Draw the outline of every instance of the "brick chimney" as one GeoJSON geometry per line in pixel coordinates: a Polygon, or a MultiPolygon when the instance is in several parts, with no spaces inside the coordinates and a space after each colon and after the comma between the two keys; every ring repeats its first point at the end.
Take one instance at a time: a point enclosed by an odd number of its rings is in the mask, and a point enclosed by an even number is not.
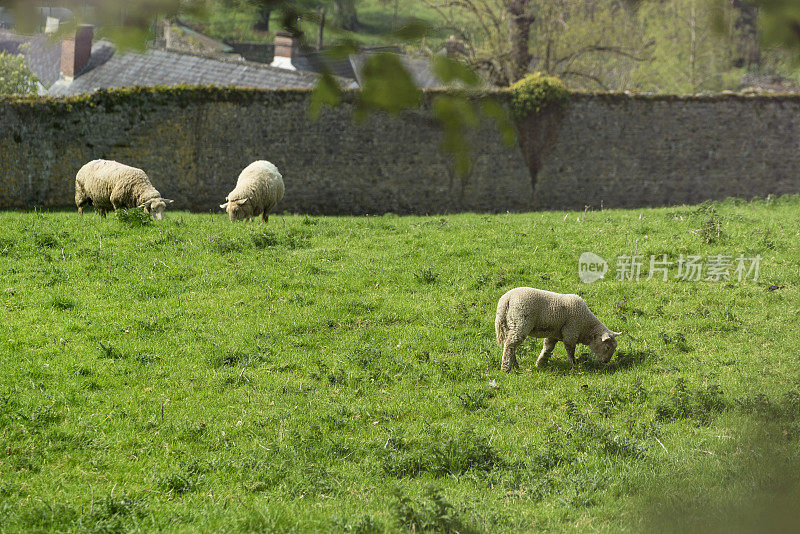
{"type": "Polygon", "coordinates": [[[72,79],[88,64],[91,54],[93,35],[93,26],[87,25],[80,25],[74,37],[66,38],[62,39],[61,69],[61,73],[65,78],[72,79]]]}
{"type": "Polygon", "coordinates": [[[299,56],[299,42],[286,32],[278,32],[274,41],[274,58],[271,66],[292,70],[296,70],[296,68],[291,61],[299,56]]]}
{"type": "Polygon", "coordinates": [[[445,52],[448,57],[453,58],[461,56],[468,56],[466,45],[454,35],[451,35],[445,43],[445,52]]]}

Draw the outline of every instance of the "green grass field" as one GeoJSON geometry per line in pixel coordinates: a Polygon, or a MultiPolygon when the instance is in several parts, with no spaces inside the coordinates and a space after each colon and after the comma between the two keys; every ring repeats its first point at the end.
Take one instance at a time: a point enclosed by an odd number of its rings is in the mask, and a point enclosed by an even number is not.
{"type": "MultiPolygon", "coordinates": [[[[326,25],[324,31],[324,44],[329,45],[345,37],[349,38],[366,45],[376,45],[395,44],[397,40],[388,35],[392,32],[400,28],[413,18],[423,21],[432,29],[425,41],[426,46],[440,47],[442,43],[454,31],[440,27],[444,24],[440,15],[421,0],[412,0],[398,1],[396,14],[394,2],[383,2],[379,0],[363,0],[358,3],[358,14],[360,26],[358,32],[345,32],[335,27],[332,3],[327,1],[326,25]]],[[[202,18],[196,18],[186,15],[184,18],[202,27],[208,35],[221,39],[272,42],[281,24],[279,13],[273,13],[269,33],[255,32],[252,27],[257,17],[257,7],[231,6],[217,4],[202,18]]],[[[319,32],[319,22],[303,21],[300,26],[314,45],[319,32]]]]}
{"type": "Polygon", "coordinates": [[[167,213],[164,221],[143,223],[134,211],[102,220],[93,212],[0,212],[0,532],[262,531],[415,532],[699,530],[797,525],[800,419],[800,198],[785,198],[647,210],[413,217],[318,217],[273,215],[269,223],[231,224],[223,214],[167,213]],[[493,324],[496,301],[509,288],[525,285],[581,295],[606,326],[625,332],[611,366],[600,366],[583,346],[573,369],[560,343],[546,369],[532,367],[542,340],[528,340],[519,354],[521,371],[501,375],[493,324]],[[616,256],[629,255],[762,255],[759,281],[614,280],[616,256]],[[592,250],[612,264],[607,279],[586,285],[578,280],[578,256],[592,250]]]}

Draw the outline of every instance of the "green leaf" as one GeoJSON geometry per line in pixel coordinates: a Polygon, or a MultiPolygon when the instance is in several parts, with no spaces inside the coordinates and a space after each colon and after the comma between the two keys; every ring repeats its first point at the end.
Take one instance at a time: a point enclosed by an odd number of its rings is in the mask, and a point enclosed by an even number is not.
{"type": "Polygon", "coordinates": [[[358,53],[361,49],[361,46],[355,40],[349,39],[345,39],[324,50],[324,54],[329,58],[338,60],[347,59],[350,55],[358,53]]]}
{"type": "Polygon", "coordinates": [[[315,119],[319,117],[324,106],[336,107],[340,102],[342,97],[342,91],[333,75],[329,72],[324,72],[312,92],[309,110],[310,116],[315,119]]]}
{"type": "Polygon", "coordinates": [[[484,115],[492,119],[500,134],[503,142],[507,146],[512,146],[516,143],[517,137],[517,132],[515,124],[512,120],[508,108],[502,105],[495,99],[490,97],[485,97],[481,103],[481,109],[484,115]]]}
{"type": "Polygon", "coordinates": [[[421,91],[415,84],[410,74],[397,55],[390,53],[378,53],[368,58],[362,69],[362,88],[355,117],[363,119],[366,112],[373,109],[382,110],[395,115],[403,110],[418,107],[421,96],[421,91]]]}
{"type": "Polygon", "coordinates": [[[800,4],[795,0],[754,0],[759,9],[759,32],[765,45],[776,45],[785,47],[792,52],[796,60],[800,55],[800,4]]]}
{"type": "Polygon", "coordinates": [[[443,131],[442,150],[451,155],[453,159],[456,172],[459,176],[465,176],[472,167],[470,145],[465,134],[468,129],[478,127],[479,121],[472,104],[465,96],[451,95],[437,95],[432,102],[434,116],[441,126],[443,131]]]}
{"type": "Polygon", "coordinates": [[[458,61],[442,55],[436,55],[432,61],[432,69],[434,74],[444,83],[460,82],[467,86],[474,87],[480,83],[480,77],[470,67],[458,61]]]}
{"type": "Polygon", "coordinates": [[[417,18],[411,18],[406,24],[388,34],[389,38],[391,39],[403,41],[414,41],[422,39],[431,32],[432,27],[429,23],[417,18]]]}

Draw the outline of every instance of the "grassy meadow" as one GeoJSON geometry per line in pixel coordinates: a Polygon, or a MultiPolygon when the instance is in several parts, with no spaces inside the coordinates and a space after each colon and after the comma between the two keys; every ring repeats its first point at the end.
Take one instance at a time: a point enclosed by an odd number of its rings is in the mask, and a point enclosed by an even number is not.
{"type": "Polygon", "coordinates": [[[800,198],[784,197],[750,202],[731,201],[668,209],[415,217],[318,217],[273,214],[269,223],[231,224],[224,214],[167,213],[164,221],[147,221],[131,210],[101,219],[93,212],[0,212],[0,532],[337,532],[678,531],[794,529],[800,476],[800,198]],[[601,366],[583,345],[573,369],[560,343],[545,370],[532,367],[542,341],[529,339],[518,353],[521,370],[503,375],[493,325],[496,302],[506,290],[521,285],[581,294],[605,325],[624,332],[611,366],[601,366]],[[759,281],[614,280],[616,257],[630,255],[762,255],[759,281]],[[587,250],[606,258],[612,268],[605,280],[585,285],[578,280],[578,257],[587,250]]]}
{"type": "MultiPolygon", "coordinates": [[[[324,43],[329,44],[345,37],[366,45],[379,45],[394,44],[396,40],[386,35],[404,26],[411,19],[421,20],[431,28],[430,35],[425,39],[425,44],[431,46],[440,46],[453,33],[452,29],[442,28],[441,16],[423,0],[386,1],[382,0],[360,0],[357,11],[360,25],[358,32],[343,31],[335,26],[332,2],[325,2],[326,12],[326,24],[324,30],[324,43]]],[[[259,13],[256,5],[227,5],[219,2],[201,18],[188,16],[183,17],[201,27],[207,34],[220,39],[229,39],[262,42],[273,42],[275,34],[281,27],[280,13],[274,12],[270,21],[270,32],[258,32],[253,29],[253,25],[259,13]]],[[[301,28],[315,44],[319,31],[319,21],[301,21],[301,28]]],[[[458,12],[449,7],[445,12],[451,15],[458,12]]]]}

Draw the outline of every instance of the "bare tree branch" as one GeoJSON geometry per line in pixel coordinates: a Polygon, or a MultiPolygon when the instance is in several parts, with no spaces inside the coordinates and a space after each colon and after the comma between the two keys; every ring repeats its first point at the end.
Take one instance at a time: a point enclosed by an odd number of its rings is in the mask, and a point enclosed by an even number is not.
{"type": "Polygon", "coordinates": [[[561,76],[573,76],[588,79],[594,82],[604,91],[609,91],[608,87],[603,83],[599,77],[589,74],[581,72],[569,70],[561,71],[561,76]]]}
{"type": "Polygon", "coordinates": [[[622,56],[627,57],[636,61],[646,61],[648,58],[638,56],[633,53],[626,50],[627,47],[596,45],[588,45],[554,61],[555,64],[561,64],[572,60],[582,55],[595,52],[607,52],[622,56]]]}

